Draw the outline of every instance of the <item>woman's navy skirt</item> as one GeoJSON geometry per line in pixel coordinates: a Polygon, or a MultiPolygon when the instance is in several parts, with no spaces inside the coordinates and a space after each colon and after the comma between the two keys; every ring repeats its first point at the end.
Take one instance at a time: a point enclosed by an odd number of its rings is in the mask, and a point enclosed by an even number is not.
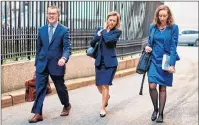
{"type": "Polygon", "coordinates": [[[99,65],[101,66],[97,66],[95,67],[96,77],[96,86],[105,85],[112,85],[112,81],[114,77],[115,73],[117,69],[117,67],[105,67],[105,65],[99,65]]]}

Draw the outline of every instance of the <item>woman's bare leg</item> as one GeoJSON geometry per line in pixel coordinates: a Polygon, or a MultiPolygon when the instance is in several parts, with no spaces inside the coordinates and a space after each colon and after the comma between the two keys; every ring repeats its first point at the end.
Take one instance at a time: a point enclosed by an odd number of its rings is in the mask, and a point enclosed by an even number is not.
{"type": "Polygon", "coordinates": [[[107,104],[109,96],[109,85],[102,85],[102,100],[101,111],[100,115],[101,113],[103,114],[107,113],[106,112],[105,108],[107,104]]]}

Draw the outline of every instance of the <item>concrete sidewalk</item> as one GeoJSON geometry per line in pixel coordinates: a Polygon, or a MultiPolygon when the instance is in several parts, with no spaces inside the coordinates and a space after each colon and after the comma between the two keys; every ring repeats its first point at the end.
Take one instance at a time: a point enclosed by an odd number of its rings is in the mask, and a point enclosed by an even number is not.
{"type": "MultiPolygon", "coordinates": [[[[2,108],[11,106],[21,103],[25,102],[25,89],[21,89],[19,90],[13,91],[5,93],[2,94],[1,105],[2,103],[2,108]]],[[[86,86],[90,85],[95,84],[95,76],[90,76],[92,77],[80,78],[76,79],[68,80],[65,81],[65,85],[67,86],[68,90],[71,90],[86,86]]],[[[121,70],[116,72],[116,74],[114,78],[118,78],[135,73],[136,69],[137,68],[131,68],[129,69],[121,70]]],[[[51,83],[52,93],[49,95],[55,94],[56,92],[56,91],[55,87],[53,83],[51,83]]]]}

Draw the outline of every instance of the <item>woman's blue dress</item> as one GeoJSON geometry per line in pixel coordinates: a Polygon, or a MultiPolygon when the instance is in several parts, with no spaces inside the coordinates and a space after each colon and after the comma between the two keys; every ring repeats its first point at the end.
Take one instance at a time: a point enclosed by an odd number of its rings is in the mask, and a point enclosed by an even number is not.
{"type": "Polygon", "coordinates": [[[168,30],[168,28],[167,28],[162,32],[158,29],[157,28],[154,34],[154,37],[152,51],[152,58],[150,67],[148,73],[148,79],[149,83],[153,83],[158,84],[164,86],[172,86],[173,76],[173,74],[166,71],[162,70],[162,62],[164,51],[164,42],[165,34],[165,30],[168,30]]]}

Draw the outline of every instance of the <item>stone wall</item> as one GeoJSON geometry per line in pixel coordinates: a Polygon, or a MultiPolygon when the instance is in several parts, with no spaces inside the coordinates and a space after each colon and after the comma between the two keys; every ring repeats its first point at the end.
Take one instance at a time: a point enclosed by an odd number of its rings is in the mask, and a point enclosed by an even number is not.
{"type": "MultiPolygon", "coordinates": [[[[35,69],[34,65],[34,61],[29,61],[25,62],[21,62],[9,64],[6,64],[2,65],[2,77],[1,81],[2,93],[8,92],[19,89],[24,88],[24,85],[25,81],[31,79],[34,73],[35,69]]],[[[95,69],[94,64],[95,60],[85,55],[74,55],[76,56],[71,56],[69,61],[66,65],[66,71],[64,79],[67,80],[92,76],[96,75],[95,74],[95,69]]],[[[117,70],[122,70],[135,67],[137,65],[138,59],[139,58],[134,59],[131,58],[123,60],[118,59],[119,61],[119,65],[117,70]]],[[[51,78],[50,81],[51,82],[52,82],[51,78]]]]}

